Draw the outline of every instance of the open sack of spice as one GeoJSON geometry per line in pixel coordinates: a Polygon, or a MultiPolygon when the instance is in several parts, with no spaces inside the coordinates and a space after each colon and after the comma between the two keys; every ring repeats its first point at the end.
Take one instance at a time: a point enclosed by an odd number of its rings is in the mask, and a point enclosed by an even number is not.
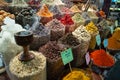
{"type": "Polygon", "coordinates": [[[93,51],[95,52],[90,53],[90,56],[94,66],[95,64],[97,67],[104,68],[109,68],[113,66],[114,66],[115,62],[115,61],[114,57],[109,54],[109,53],[102,49],[98,50],[93,51]]]}
{"type": "Polygon", "coordinates": [[[57,41],[51,41],[49,42],[43,46],[39,48],[39,51],[43,53],[43,54],[47,59],[47,73],[48,77],[47,75],[47,80],[53,80],[51,79],[57,80],[60,75],[63,71],[64,67],[60,54],[64,49],[64,45],[56,42],[57,41]]]}
{"type": "Polygon", "coordinates": [[[73,32],[75,29],[75,25],[73,20],[72,19],[71,15],[67,14],[66,14],[60,19],[61,23],[65,25],[65,33],[73,32]]]}
{"type": "MultiPolygon", "coordinates": [[[[63,78],[62,80],[80,80],[78,79],[83,80],[93,80],[92,76],[92,72],[89,70],[85,70],[81,69],[73,68],[71,72],[69,73],[64,77],[63,78]]],[[[98,80],[99,80],[99,79],[98,78],[98,80]]],[[[100,80],[101,80],[101,79],[100,78],[100,80]]]]}
{"type": "Polygon", "coordinates": [[[113,36],[108,39],[108,47],[106,47],[110,50],[120,50],[120,38],[119,34],[120,32],[120,28],[116,28],[113,34],[111,35],[113,36]]]}
{"type": "Polygon", "coordinates": [[[25,8],[21,10],[15,18],[16,22],[17,23],[23,26],[23,28],[28,29],[30,28],[25,26],[27,25],[32,26],[35,21],[33,20],[37,18],[36,17],[34,10],[32,8],[28,7],[29,8],[25,8]]]}
{"type": "Polygon", "coordinates": [[[74,59],[71,63],[71,64],[73,67],[77,67],[84,63],[83,56],[83,54],[81,52],[81,46],[80,48],[81,44],[82,44],[80,40],[76,38],[73,34],[69,33],[63,36],[63,37],[58,40],[58,42],[64,44],[65,46],[65,48],[72,48],[73,56],[74,59]]]}
{"type": "Polygon", "coordinates": [[[38,50],[39,48],[40,47],[45,44],[49,41],[50,41],[50,29],[49,29],[41,24],[41,23],[38,22],[40,21],[35,21],[35,23],[33,25],[29,30],[32,31],[34,35],[34,39],[30,46],[30,49],[34,50],[38,50]]]}
{"type": "Polygon", "coordinates": [[[53,13],[51,12],[46,4],[42,5],[42,6],[38,12],[36,13],[40,18],[41,16],[40,22],[45,25],[47,23],[53,19],[53,13]]]}
{"type": "Polygon", "coordinates": [[[20,61],[19,56],[20,58],[21,53],[14,57],[10,62],[9,67],[11,75],[11,78],[9,79],[14,80],[46,80],[46,60],[45,56],[41,53],[40,52],[28,51],[33,54],[34,54],[34,59],[33,59],[29,61],[20,61]]]}
{"type": "Polygon", "coordinates": [[[45,26],[50,29],[50,39],[51,41],[55,41],[56,39],[56,41],[63,36],[64,36],[65,32],[65,27],[59,20],[55,19],[51,20],[53,21],[48,22],[45,26]]]}

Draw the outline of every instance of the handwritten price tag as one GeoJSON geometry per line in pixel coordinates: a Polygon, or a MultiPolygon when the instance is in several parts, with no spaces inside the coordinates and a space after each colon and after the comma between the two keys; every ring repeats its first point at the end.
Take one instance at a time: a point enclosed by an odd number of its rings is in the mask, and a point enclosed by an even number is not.
{"type": "Polygon", "coordinates": [[[89,66],[90,60],[90,56],[88,51],[86,55],[85,56],[87,66],[88,64],[89,66]]]}
{"type": "Polygon", "coordinates": [[[100,46],[101,42],[101,39],[99,33],[96,37],[96,41],[98,46],[100,46]]]}
{"type": "Polygon", "coordinates": [[[104,39],[103,44],[105,48],[108,46],[108,39],[104,39]]]}
{"type": "Polygon", "coordinates": [[[71,48],[68,49],[62,52],[61,53],[62,60],[64,65],[68,64],[69,63],[73,60],[73,56],[71,48]]]}

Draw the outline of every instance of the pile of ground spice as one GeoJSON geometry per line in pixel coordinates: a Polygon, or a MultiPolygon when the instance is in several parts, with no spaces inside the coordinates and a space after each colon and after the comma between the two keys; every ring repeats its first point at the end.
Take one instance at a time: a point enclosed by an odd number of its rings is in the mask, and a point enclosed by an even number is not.
{"type": "Polygon", "coordinates": [[[120,28],[116,28],[114,34],[113,32],[112,38],[111,36],[108,40],[108,49],[115,50],[119,50],[120,48],[120,35],[119,37],[120,32],[120,28]]]}
{"type": "Polygon", "coordinates": [[[46,6],[48,5],[43,5],[41,9],[37,12],[37,15],[43,17],[52,17],[53,15],[53,13],[49,11],[48,7],[46,6]]]}
{"type": "Polygon", "coordinates": [[[71,72],[61,80],[89,80],[91,79],[87,76],[86,75],[86,74],[81,71],[76,71],[78,70],[74,71],[71,72]]]}
{"type": "Polygon", "coordinates": [[[115,61],[113,57],[105,52],[105,50],[101,49],[99,50],[95,50],[97,51],[92,52],[90,56],[93,61],[93,65],[94,64],[100,67],[110,67],[114,65],[115,61]]]}

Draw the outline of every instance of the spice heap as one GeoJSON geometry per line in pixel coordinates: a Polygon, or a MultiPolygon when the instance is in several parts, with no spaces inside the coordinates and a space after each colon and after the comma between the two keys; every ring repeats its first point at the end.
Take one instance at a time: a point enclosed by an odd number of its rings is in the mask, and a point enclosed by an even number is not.
{"type": "Polygon", "coordinates": [[[9,66],[10,66],[10,71],[13,75],[13,80],[39,80],[40,79],[45,80],[46,75],[45,71],[46,67],[46,58],[40,53],[31,51],[29,51],[35,55],[35,58],[31,60],[26,62],[22,61],[18,61],[20,60],[18,59],[21,54],[18,55],[12,59],[9,66]]]}
{"type": "Polygon", "coordinates": [[[39,51],[43,53],[47,58],[47,60],[51,62],[56,61],[60,58],[60,52],[64,49],[58,45],[60,44],[56,44],[58,43],[55,41],[51,42],[49,42],[45,45],[42,47],[40,47],[39,51]]]}
{"type": "Polygon", "coordinates": [[[92,80],[87,76],[86,75],[86,74],[81,71],[72,71],[72,72],[68,74],[68,75],[63,78],[63,80],[92,80]]]}
{"type": "Polygon", "coordinates": [[[53,20],[47,23],[46,26],[46,27],[50,28],[51,32],[51,39],[52,41],[57,40],[62,37],[65,33],[65,27],[61,22],[56,19],[53,19],[53,20]]]}
{"type": "Polygon", "coordinates": [[[59,76],[61,73],[62,71],[63,73],[64,66],[62,62],[62,60],[60,54],[64,49],[63,45],[62,47],[61,45],[63,44],[59,44],[55,41],[53,42],[49,42],[45,45],[42,47],[40,47],[39,51],[43,53],[43,55],[45,55],[47,59],[47,76],[48,74],[47,80],[53,80],[51,79],[56,80],[57,80],[59,76]]]}
{"type": "Polygon", "coordinates": [[[120,28],[116,28],[114,34],[113,32],[112,38],[111,36],[108,40],[108,49],[115,50],[119,50],[120,48],[120,38],[119,34],[120,32],[120,28]]]}
{"type": "MultiPolygon", "coordinates": [[[[57,14],[61,14],[60,10],[59,10],[58,6],[54,6],[49,10],[52,10],[50,11],[54,13],[54,15],[57,14]]],[[[57,17],[57,16],[56,15],[56,17],[57,17]]]]}
{"type": "Polygon", "coordinates": [[[13,0],[11,4],[11,6],[23,7],[27,7],[29,5],[23,0],[13,0]]]}
{"type": "Polygon", "coordinates": [[[80,13],[76,13],[72,18],[72,19],[76,25],[77,27],[76,28],[80,26],[80,25],[84,25],[85,21],[83,17],[82,19],[82,15],[81,17],[80,13]]]}
{"type": "Polygon", "coordinates": [[[79,45],[80,43],[81,42],[70,33],[69,33],[67,34],[61,38],[60,39],[59,41],[63,43],[62,44],[68,45],[69,47],[73,47],[79,45]]]}
{"type": "Polygon", "coordinates": [[[89,11],[87,12],[90,17],[94,23],[97,23],[98,21],[98,17],[97,17],[95,12],[91,11],[89,11]]]}
{"type": "Polygon", "coordinates": [[[54,0],[42,0],[42,4],[53,5],[54,0]]]}
{"type": "Polygon", "coordinates": [[[97,11],[97,16],[100,17],[101,17],[105,18],[106,16],[105,12],[101,10],[98,12],[97,11]]]}
{"type": "Polygon", "coordinates": [[[113,57],[105,52],[102,48],[101,50],[97,50],[93,52],[92,52],[90,56],[91,56],[91,59],[93,59],[93,64],[97,65],[99,67],[110,67],[114,65],[115,61],[113,57]]]}
{"type": "Polygon", "coordinates": [[[47,6],[48,5],[43,5],[41,9],[38,11],[37,15],[43,17],[52,17],[53,15],[54,14],[50,12],[47,6]]]}
{"type": "Polygon", "coordinates": [[[62,5],[66,5],[60,0],[54,0],[53,4],[54,2],[54,5],[58,5],[58,6],[62,5]]]}
{"type": "Polygon", "coordinates": [[[84,26],[82,26],[78,27],[74,32],[72,32],[73,35],[81,41],[82,39],[82,41],[86,41],[89,42],[91,38],[91,36],[87,31],[84,26]]]}
{"type": "Polygon", "coordinates": [[[22,10],[16,17],[16,22],[22,25],[22,26],[26,26],[28,23],[31,27],[33,23],[33,19],[34,11],[30,8],[24,8],[26,9],[22,9],[22,10]]]}
{"type": "Polygon", "coordinates": [[[0,10],[0,25],[4,24],[3,23],[3,21],[5,17],[9,17],[13,19],[15,18],[14,14],[10,14],[10,13],[3,10],[0,10]]]}
{"type": "Polygon", "coordinates": [[[75,27],[74,23],[70,15],[69,14],[65,14],[63,18],[61,18],[60,22],[61,20],[61,24],[62,22],[65,26],[65,31],[66,33],[74,31],[75,27]]]}
{"type": "Polygon", "coordinates": [[[70,8],[70,9],[73,13],[80,12],[81,12],[78,7],[78,6],[75,5],[70,8]]]}
{"type": "Polygon", "coordinates": [[[72,12],[69,8],[65,7],[60,7],[60,10],[62,14],[72,14],[72,12]]]}
{"type": "Polygon", "coordinates": [[[87,26],[86,24],[86,30],[92,35],[90,36],[95,36],[99,33],[98,29],[92,21],[90,23],[89,22],[87,26]]]}
{"type": "Polygon", "coordinates": [[[79,47],[79,51],[77,51],[78,55],[77,56],[78,60],[76,61],[78,62],[77,65],[79,66],[84,63],[85,59],[84,57],[87,52],[88,48],[89,48],[89,44],[91,37],[91,36],[86,30],[84,27],[85,26],[81,26],[79,27],[73,32],[71,33],[80,41],[78,42],[82,42],[81,43],[79,47]]]}
{"type": "MultiPolygon", "coordinates": [[[[34,35],[34,40],[31,45],[32,46],[30,46],[32,50],[38,50],[40,46],[41,46],[47,43],[50,39],[50,30],[46,28],[46,27],[41,24],[39,24],[39,25],[35,27],[35,30],[34,28],[30,28],[30,31],[32,31],[34,35]]],[[[34,26],[33,25],[33,27],[34,27],[34,26]]]]}
{"type": "Polygon", "coordinates": [[[39,6],[40,5],[40,1],[39,0],[35,1],[37,0],[31,0],[27,3],[31,6],[39,6]]]}
{"type": "Polygon", "coordinates": [[[53,16],[53,13],[49,11],[48,7],[46,7],[48,6],[44,4],[41,9],[37,12],[37,15],[41,17],[41,21],[40,19],[41,23],[45,24],[52,20],[53,16]]]}

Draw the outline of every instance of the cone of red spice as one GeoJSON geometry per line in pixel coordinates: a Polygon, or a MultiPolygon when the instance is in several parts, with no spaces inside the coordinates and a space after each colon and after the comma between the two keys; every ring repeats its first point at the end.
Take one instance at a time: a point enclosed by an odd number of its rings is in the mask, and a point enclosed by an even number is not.
{"type": "Polygon", "coordinates": [[[99,67],[110,67],[114,65],[115,61],[113,57],[105,52],[102,48],[101,50],[97,50],[91,53],[91,55],[90,56],[92,60],[93,58],[93,64],[97,65],[99,67]]]}
{"type": "Polygon", "coordinates": [[[75,27],[74,23],[71,16],[69,14],[65,14],[63,18],[61,18],[60,22],[61,20],[61,24],[62,22],[65,26],[65,31],[66,33],[74,31],[75,27]]]}

